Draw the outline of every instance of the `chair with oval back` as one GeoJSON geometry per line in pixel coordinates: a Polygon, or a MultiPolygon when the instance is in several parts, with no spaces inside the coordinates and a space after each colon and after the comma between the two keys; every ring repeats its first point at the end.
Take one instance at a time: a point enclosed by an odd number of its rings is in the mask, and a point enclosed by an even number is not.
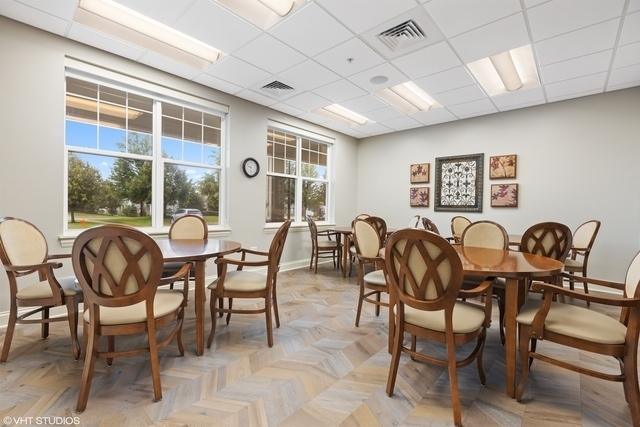
{"type": "Polygon", "coordinates": [[[45,237],[33,224],[19,218],[0,218],[0,258],[8,276],[10,295],[10,310],[0,362],[6,362],[8,357],[16,324],[41,323],[41,337],[47,339],[49,332],[49,323],[59,321],[68,321],[72,344],[72,354],[77,360],[80,356],[80,345],[77,337],[78,305],[82,300],[82,292],[73,276],[57,278],[53,271],[63,266],[58,260],[71,257],[68,255],[52,255],[48,253],[48,247],[45,237]],[[49,309],[58,306],[66,306],[68,316],[49,318],[49,309]],[[28,285],[19,284],[22,278],[32,277],[36,272],[39,278],[28,285]],[[26,313],[18,315],[18,310],[21,306],[32,308],[26,313]],[[36,313],[41,313],[42,319],[26,319],[36,313]]]}
{"type": "Polygon", "coordinates": [[[348,255],[349,263],[349,276],[351,276],[354,262],[357,260],[357,256],[355,246],[353,239],[353,230],[356,219],[357,220],[370,218],[372,215],[364,213],[362,214],[358,214],[351,222],[352,233],[351,236],[345,236],[348,242],[349,251],[348,255]]]}
{"type": "Polygon", "coordinates": [[[454,216],[451,221],[451,226],[452,238],[455,243],[460,243],[461,236],[467,226],[470,226],[471,222],[468,218],[461,216],[454,216]]]}
{"type": "MultiPolygon", "coordinates": [[[[583,278],[588,276],[587,268],[589,257],[601,224],[599,220],[590,220],[577,227],[573,234],[573,244],[569,256],[565,261],[565,271],[569,272],[572,276],[576,273],[580,273],[583,278]]],[[[569,289],[574,290],[575,281],[571,279],[569,281],[569,289]]],[[[583,288],[585,293],[589,292],[587,282],[583,282],[583,288]]],[[[590,305],[589,300],[586,305],[590,305]]]]}
{"type": "Polygon", "coordinates": [[[475,289],[467,290],[460,289],[463,278],[462,264],[456,251],[444,238],[425,230],[404,229],[396,232],[390,237],[385,250],[385,262],[394,309],[394,331],[391,362],[386,391],[389,396],[393,395],[401,352],[409,353],[412,359],[448,368],[454,421],[457,426],[461,425],[461,411],[457,380],[457,369],[476,361],[481,382],[485,384],[485,376],[482,364],[482,358],[487,328],[490,322],[491,290],[491,281],[483,282],[475,289]],[[410,348],[404,347],[403,338],[405,333],[446,344],[447,356],[445,360],[416,351],[414,339],[410,348]],[[485,295],[485,310],[457,300],[458,296],[471,297],[485,295]],[[476,340],[476,346],[468,356],[461,360],[456,359],[456,347],[476,340]]]}
{"type": "Polygon", "coordinates": [[[131,227],[119,225],[105,225],[84,231],[75,240],[72,253],[73,267],[85,297],[84,325],[85,339],[85,359],[76,411],[82,412],[86,407],[89,395],[96,357],[105,357],[108,365],[112,364],[114,358],[135,356],[149,352],[155,402],[162,398],[158,350],[176,340],[180,355],[185,355],[181,337],[187,289],[186,282],[182,291],[158,290],[158,285],[170,283],[179,279],[187,281],[191,265],[185,263],[175,276],[161,278],[163,261],[163,256],[158,246],[150,236],[131,227]],[[148,345],[144,347],[117,351],[115,337],[146,334],[148,345]],[[176,323],[163,340],[158,340],[157,329],[176,323]],[[99,351],[99,338],[107,336],[107,351],[99,351]]]}
{"type": "Polygon", "coordinates": [[[428,218],[426,217],[422,217],[422,225],[424,228],[426,230],[434,233],[440,235],[438,228],[435,223],[428,218]]]}
{"type": "Polygon", "coordinates": [[[319,258],[331,258],[333,261],[334,268],[339,267],[342,249],[338,242],[337,233],[329,230],[318,231],[316,222],[314,221],[312,217],[308,216],[307,221],[311,237],[312,247],[312,253],[310,259],[309,270],[313,269],[315,274],[317,271],[319,258]],[[324,237],[325,239],[320,240],[319,237],[324,237]],[[336,240],[332,240],[333,236],[336,240]]]}
{"type": "MultiPolygon", "coordinates": [[[[168,234],[168,238],[171,240],[179,240],[183,239],[196,240],[208,240],[208,226],[203,217],[197,215],[187,214],[176,219],[171,225],[168,234]]],[[[164,263],[163,272],[163,277],[171,276],[177,273],[184,264],[180,262],[169,262],[164,263]]],[[[195,270],[191,270],[191,277],[193,278],[195,274],[195,270]]],[[[174,289],[174,283],[169,284],[170,289],[174,289]]]]}
{"type": "Polygon", "coordinates": [[[240,250],[241,259],[219,258],[215,261],[219,268],[220,276],[207,287],[211,290],[210,301],[212,328],[207,341],[207,348],[211,347],[215,334],[218,314],[227,313],[226,323],[229,324],[231,313],[244,314],[254,314],[265,313],[268,346],[273,347],[272,315],[275,315],[276,327],[280,325],[276,293],[277,275],[281,258],[288,233],[292,220],[287,220],[280,227],[273,238],[268,253],[244,248],[240,250]],[[233,302],[234,298],[265,299],[264,308],[254,309],[233,309],[233,302]],[[266,275],[257,272],[243,270],[244,267],[267,267],[266,275]],[[262,261],[246,261],[247,254],[263,257],[262,261]],[[228,309],[223,307],[223,298],[229,298],[228,309]],[[228,271],[229,265],[238,267],[236,271],[228,271]],[[216,308],[216,300],[220,301],[216,308]]]}
{"type": "MultiPolygon", "coordinates": [[[[631,413],[631,425],[640,427],[640,393],[638,381],[638,345],[640,329],[640,252],[632,261],[627,271],[624,284],[584,277],[574,277],[574,281],[580,281],[610,288],[622,292],[622,296],[600,295],[596,296],[560,287],[556,285],[536,282],[532,285],[532,289],[543,292],[543,301],[527,301],[516,318],[519,331],[519,352],[521,359],[521,370],[520,381],[516,391],[516,398],[521,402],[529,374],[531,362],[535,359],[583,374],[606,380],[622,382],[625,397],[631,413]],[[607,373],[564,361],[536,351],[537,340],[547,341],[577,349],[615,358],[620,367],[620,374],[607,373]],[[564,296],[614,307],[620,308],[620,314],[618,319],[587,308],[555,301],[557,295],[564,296]]],[[[572,275],[562,272],[562,279],[570,279],[572,275]]],[[[604,370],[610,372],[611,368],[607,366],[604,370]]],[[[554,348],[553,353],[558,354],[558,349],[554,348]]]]}
{"type": "Polygon", "coordinates": [[[370,217],[366,219],[357,219],[354,223],[354,240],[358,261],[358,269],[357,273],[359,286],[359,296],[356,315],[355,326],[358,327],[361,315],[363,302],[365,301],[375,305],[375,315],[379,316],[381,306],[385,307],[389,306],[387,302],[381,301],[381,293],[388,293],[388,289],[383,266],[383,261],[380,256],[380,250],[383,246],[382,236],[386,237],[386,224],[383,219],[376,217],[370,217]],[[372,271],[366,273],[367,267],[371,267],[372,271]],[[370,298],[375,295],[376,299],[370,298]]]}
{"type": "Polygon", "coordinates": [[[420,224],[421,218],[421,216],[419,215],[414,215],[408,223],[408,228],[418,228],[420,224]]]}

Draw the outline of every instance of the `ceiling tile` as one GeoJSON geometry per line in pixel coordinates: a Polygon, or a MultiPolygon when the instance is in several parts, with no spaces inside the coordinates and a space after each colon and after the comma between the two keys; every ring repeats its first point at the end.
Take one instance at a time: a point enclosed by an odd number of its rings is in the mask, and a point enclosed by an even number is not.
{"type": "Polygon", "coordinates": [[[367,117],[377,122],[383,122],[383,121],[403,116],[405,116],[405,114],[391,107],[383,107],[385,108],[378,109],[371,111],[367,112],[367,117]]]}
{"type": "Polygon", "coordinates": [[[215,89],[231,94],[235,94],[243,90],[243,88],[234,84],[210,75],[205,73],[204,73],[194,78],[196,82],[215,89]]]}
{"type": "Polygon", "coordinates": [[[20,3],[27,5],[54,16],[67,20],[71,20],[75,12],[78,2],[77,0],[57,0],[53,1],[49,0],[20,0],[20,3]]]}
{"type": "Polygon", "coordinates": [[[237,49],[260,34],[260,30],[240,18],[226,9],[212,1],[208,0],[197,0],[192,5],[177,21],[174,26],[179,30],[196,38],[228,54],[237,49]]]}
{"type": "Polygon", "coordinates": [[[359,131],[367,135],[376,135],[386,133],[393,131],[393,130],[389,128],[378,123],[368,123],[358,127],[359,131]]]}
{"type": "Polygon", "coordinates": [[[298,109],[305,111],[309,111],[318,109],[325,106],[332,104],[332,102],[322,97],[311,92],[305,92],[290,98],[285,101],[286,104],[298,109]]]}
{"type": "Polygon", "coordinates": [[[472,85],[437,94],[432,96],[441,104],[447,106],[470,102],[487,97],[478,85],[472,85]]]}
{"type": "Polygon", "coordinates": [[[152,51],[147,51],[139,60],[139,62],[169,73],[191,80],[201,73],[203,71],[192,67],[180,62],[175,61],[169,58],[156,53],[152,51]]]}
{"type": "Polygon", "coordinates": [[[609,79],[609,86],[617,86],[623,84],[640,80],[640,64],[638,64],[612,70],[609,79]]]}
{"type": "Polygon", "coordinates": [[[635,12],[640,10],[640,0],[630,0],[629,3],[627,11],[627,13],[635,12]]]}
{"type": "Polygon", "coordinates": [[[414,81],[431,95],[474,84],[476,83],[464,67],[458,67],[453,69],[442,72],[419,79],[414,81]]]}
{"type": "Polygon", "coordinates": [[[555,83],[545,85],[545,89],[549,100],[566,95],[588,91],[597,90],[601,91],[603,90],[607,74],[606,72],[555,83]]]}
{"type": "Polygon", "coordinates": [[[415,0],[376,0],[375,7],[372,7],[371,0],[315,0],[322,6],[354,32],[358,34],[397,15],[415,7],[416,5],[415,0]]]}
{"type": "Polygon", "coordinates": [[[640,86],[640,80],[637,80],[637,81],[625,83],[617,85],[613,85],[609,84],[607,88],[607,91],[611,91],[629,88],[633,87],[640,86]]]}
{"type": "Polygon", "coordinates": [[[334,102],[338,103],[342,101],[366,95],[368,93],[347,80],[342,79],[327,85],[315,89],[314,92],[334,102]]]}
{"type": "Polygon", "coordinates": [[[69,24],[66,20],[27,6],[12,0],[0,1],[0,14],[12,19],[18,21],[31,25],[62,36],[66,31],[69,24]]]}
{"type": "Polygon", "coordinates": [[[256,83],[269,77],[269,73],[241,60],[234,57],[227,57],[207,69],[206,73],[241,86],[246,87],[252,86],[256,83]]]}
{"type": "Polygon", "coordinates": [[[584,56],[569,60],[555,63],[541,68],[542,81],[546,84],[609,70],[611,60],[612,50],[608,50],[601,52],[584,56]]]}
{"type": "Polygon", "coordinates": [[[461,118],[465,118],[492,113],[497,111],[491,102],[487,98],[450,107],[449,108],[455,115],[461,118]]]}
{"type": "Polygon", "coordinates": [[[551,97],[552,96],[548,97],[550,102],[555,102],[570,99],[574,99],[586,96],[602,93],[602,89],[594,89],[582,92],[574,92],[551,97]]]}
{"type": "Polygon", "coordinates": [[[278,79],[283,82],[291,86],[296,90],[301,91],[310,90],[337,80],[340,78],[339,76],[328,69],[311,60],[307,60],[278,74],[278,79]]]}
{"type": "Polygon", "coordinates": [[[235,56],[274,74],[278,73],[288,68],[305,60],[305,56],[272,37],[267,34],[263,35],[252,41],[247,44],[234,53],[235,56]]]}
{"type": "Polygon", "coordinates": [[[636,43],[618,47],[613,64],[613,68],[618,68],[639,63],[640,63],[640,42],[636,43]]]}
{"type": "Polygon", "coordinates": [[[640,41],[640,12],[637,12],[626,16],[623,27],[620,39],[620,45],[622,45],[634,42],[640,41]]]}
{"type": "Polygon", "coordinates": [[[278,101],[274,99],[261,94],[249,89],[246,89],[242,91],[237,93],[236,96],[262,105],[269,106],[277,103],[278,101]]]}
{"type": "Polygon", "coordinates": [[[452,121],[458,119],[450,112],[444,108],[436,108],[428,111],[423,111],[413,114],[412,117],[420,122],[425,125],[430,125],[452,121]]]}
{"type": "Polygon", "coordinates": [[[510,92],[508,92],[498,96],[492,97],[494,104],[501,110],[513,107],[514,106],[519,105],[545,102],[545,99],[543,91],[541,87],[537,87],[529,90],[510,92]]]}
{"type": "Polygon", "coordinates": [[[348,78],[357,85],[370,92],[374,92],[383,88],[393,86],[397,84],[405,82],[409,80],[405,75],[400,72],[390,64],[386,63],[351,76],[348,78]],[[370,79],[376,76],[384,76],[389,79],[384,83],[380,84],[371,83],[370,79]]]}
{"type": "Polygon", "coordinates": [[[460,61],[456,55],[446,42],[442,42],[427,47],[401,57],[394,59],[392,63],[411,78],[418,78],[423,76],[432,74],[461,65],[460,61]]]}
{"type": "Polygon", "coordinates": [[[314,58],[318,62],[339,74],[346,77],[380,64],[385,60],[359,39],[354,38],[321,54],[314,58]],[[348,62],[348,58],[353,59],[348,62]]]}
{"type": "Polygon", "coordinates": [[[307,121],[321,125],[324,125],[332,123],[339,124],[338,122],[334,122],[327,117],[323,115],[317,113],[311,112],[305,112],[298,116],[299,117],[307,121]]]}
{"type": "Polygon", "coordinates": [[[624,0],[553,0],[530,9],[527,12],[532,34],[534,41],[541,40],[597,23],[612,18],[620,16],[624,5],[624,0]]]}
{"type": "Polygon", "coordinates": [[[547,103],[546,102],[544,98],[539,99],[531,101],[520,104],[508,105],[509,106],[500,107],[499,105],[498,109],[503,112],[512,110],[525,108],[543,104],[547,103]]]}
{"type": "Polygon", "coordinates": [[[352,34],[336,20],[314,3],[310,3],[297,12],[289,18],[271,28],[269,32],[280,40],[292,47],[309,56],[314,56],[321,52],[330,48],[352,37],[352,34]]]}
{"type": "Polygon", "coordinates": [[[117,0],[117,2],[155,20],[163,23],[169,25],[173,24],[185,11],[193,1],[158,0],[117,0]]]}
{"type": "Polygon", "coordinates": [[[346,101],[344,101],[341,105],[356,112],[363,114],[373,110],[376,110],[382,108],[387,107],[387,104],[380,100],[376,97],[372,95],[366,95],[366,96],[346,101]]]}
{"type": "Polygon", "coordinates": [[[422,123],[408,116],[398,117],[393,119],[389,119],[381,123],[383,125],[398,131],[408,129],[424,126],[422,123]]]}
{"type": "Polygon", "coordinates": [[[515,48],[530,44],[529,38],[522,13],[519,13],[455,37],[450,40],[453,47],[466,63],[515,48]]]}
{"type": "Polygon", "coordinates": [[[521,11],[520,2],[517,0],[458,0],[454,1],[448,0],[433,0],[424,6],[439,26],[442,31],[447,37],[451,37],[461,33],[486,24],[517,12],[521,11]]]}
{"type": "Polygon", "coordinates": [[[284,103],[280,103],[272,105],[269,107],[293,116],[298,116],[304,113],[304,111],[286,104],[284,103]]]}
{"type": "Polygon", "coordinates": [[[96,31],[91,28],[75,22],[73,22],[68,33],[69,38],[88,45],[125,57],[132,59],[139,59],[146,51],[132,44],[121,42],[121,41],[102,34],[96,31]]]}
{"type": "Polygon", "coordinates": [[[549,64],[595,52],[613,48],[616,40],[619,24],[619,18],[609,21],[580,30],[574,31],[567,34],[542,41],[535,44],[535,48],[539,64],[544,66],[549,64]]]}
{"type": "Polygon", "coordinates": [[[529,8],[544,2],[549,1],[547,0],[524,0],[524,4],[526,8],[529,8]]]}

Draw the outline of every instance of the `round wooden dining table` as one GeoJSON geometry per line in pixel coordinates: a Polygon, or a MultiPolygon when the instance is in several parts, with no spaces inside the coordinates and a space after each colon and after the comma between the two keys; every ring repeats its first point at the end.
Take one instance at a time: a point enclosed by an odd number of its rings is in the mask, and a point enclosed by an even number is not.
{"type": "MultiPolygon", "coordinates": [[[[349,257],[349,253],[351,238],[353,231],[351,226],[338,226],[329,229],[329,231],[337,233],[339,241],[338,244],[342,243],[342,256],[341,265],[343,277],[346,277],[349,257]]],[[[387,235],[391,234],[397,230],[390,228],[387,231],[387,235]]]]}
{"type": "Polygon", "coordinates": [[[218,258],[239,251],[241,247],[240,243],[233,241],[214,239],[208,239],[204,240],[196,239],[168,239],[166,240],[158,240],[157,243],[162,252],[165,262],[193,262],[195,266],[195,294],[194,301],[196,322],[196,355],[202,355],[204,350],[204,331],[205,309],[206,294],[205,289],[205,265],[207,260],[211,258],[218,258]]]}

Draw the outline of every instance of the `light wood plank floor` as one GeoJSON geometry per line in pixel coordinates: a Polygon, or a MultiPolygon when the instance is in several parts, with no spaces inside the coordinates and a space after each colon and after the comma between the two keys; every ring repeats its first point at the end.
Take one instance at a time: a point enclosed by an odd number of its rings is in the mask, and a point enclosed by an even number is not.
{"type": "MultiPolygon", "coordinates": [[[[275,331],[275,345],[270,350],[266,344],[264,315],[233,315],[230,325],[220,324],[213,347],[200,358],[193,354],[193,308],[189,308],[190,317],[185,324],[186,356],[179,357],[175,346],[166,347],[161,353],[163,397],[162,402],[153,403],[150,373],[146,357],[116,359],[112,367],[107,367],[103,360],[98,360],[87,410],[80,417],[82,425],[91,426],[304,426],[451,426],[451,410],[447,369],[414,362],[403,356],[394,398],[386,397],[385,387],[390,358],[386,350],[387,335],[386,316],[374,317],[372,305],[366,306],[359,329],[354,327],[357,290],[354,279],[345,279],[325,265],[317,275],[301,270],[281,273],[278,282],[282,327],[275,331]]],[[[463,406],[463,421],[466,426],[568,426],[627,426],[630,420],[621,385],[594,379],[535,361],[524,405],[504,395],[504,357],[496,327],[490,330],[484,356],[488,382],[486,387],[480,385],[474,364],[460,370],[460,389],[463,406]]],[[[0,366],[0,416],[73,416],[82,365],[71,358],[65,323],[51,326],[51,337],[41,341],[38,326],[18,325],[9,362],[0,366]]],[[[583,352],[563,349],[549,343],[540,343],[541,349],[569,360],[579,360],[588,365],[605,364],[615,371],[617,364],[583,352]]],[[[421,343],[422,348],[436,353],[443,351],[435,345],[421,343]]],[[[118,348],[128,345],[118,342],[118,348]]]]}

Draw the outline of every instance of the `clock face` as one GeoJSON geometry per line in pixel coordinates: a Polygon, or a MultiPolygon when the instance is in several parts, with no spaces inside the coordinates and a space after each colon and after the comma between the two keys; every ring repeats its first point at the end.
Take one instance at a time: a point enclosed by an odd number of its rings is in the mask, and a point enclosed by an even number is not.
{"type": "Polygon", "coordinates": [[[248,158],[244,160],[243,165],[243,171],[247,177],[253,178],[254,177],[258,175],[259,171],[260,168],[258,163],[255,159],[251,158],[248,158]]]}

